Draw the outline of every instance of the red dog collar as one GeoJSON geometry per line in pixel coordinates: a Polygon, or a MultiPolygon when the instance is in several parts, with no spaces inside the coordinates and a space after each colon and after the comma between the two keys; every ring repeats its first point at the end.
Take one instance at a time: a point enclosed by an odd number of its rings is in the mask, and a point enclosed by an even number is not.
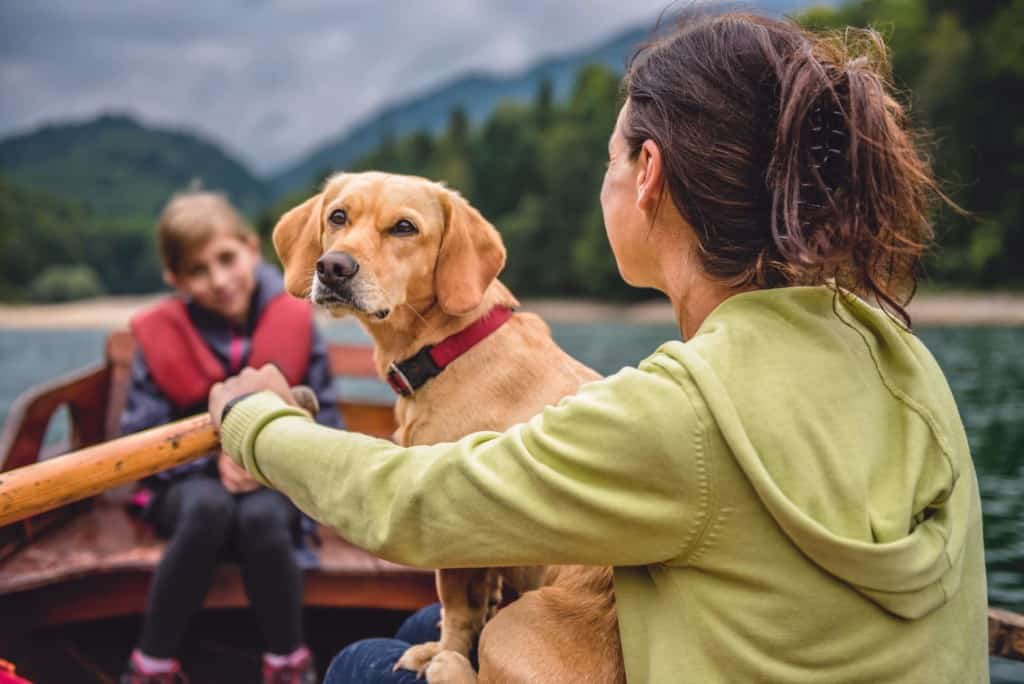
{"type": "Polygon", "coordinates": [[[414,355],[402,361],[389,363],[386,381],[397,394],[407,397],[433,377],[437,376],[445,367],[496,330],[512,317],[512,310],[502,306],[496,306],[468,327],[436,344],[423,347],[414,355]]]}

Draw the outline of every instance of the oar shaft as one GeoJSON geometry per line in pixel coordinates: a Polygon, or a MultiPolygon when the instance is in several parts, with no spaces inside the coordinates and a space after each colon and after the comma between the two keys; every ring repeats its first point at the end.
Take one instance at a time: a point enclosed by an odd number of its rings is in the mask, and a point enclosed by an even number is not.
{"type": "Polygon", "coordinates": [[[206,413],[73,452],[31,465],[0,473],[0,526],[8,524],[100,493],[106,490],[198,458],[219,447],[219,439],[206,413]]]}

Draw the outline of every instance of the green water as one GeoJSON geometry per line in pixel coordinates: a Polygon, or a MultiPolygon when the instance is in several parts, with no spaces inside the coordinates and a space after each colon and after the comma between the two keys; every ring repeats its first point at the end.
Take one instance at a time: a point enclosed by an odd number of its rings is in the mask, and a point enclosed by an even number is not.
{"type": "MultiPolygon", "coordinates": [[[[983,504],[990,604],[1024,613],[1024,479],[1024,354],[1024,328],[933,328],[918,332],[936,357],[950,381],[966,426],[979,476],[983,504]]],[[[23,389],[100,359],[105,335],[102,331],[0,331],[0,418],[5,418],[11,402],[23,389]]],[[[556,338],[568,351],[605,375],[638,362],[664,341],[678,337],[674,326],[597,324],[552,326],[556,338]]],[[[390,391],[375,382],[342,383],[341,391],[354,395],[390,398],[390,391]]],[[[993,681],[1024,681],[1024,665],[993,660],[993,681]]],[[[356,326],[341,323],[330,326],[325,335],[334,342],[367,340],[356,326]]],[[[64,429],[59,419],[50,437],[59,438],[64,429]]]]}

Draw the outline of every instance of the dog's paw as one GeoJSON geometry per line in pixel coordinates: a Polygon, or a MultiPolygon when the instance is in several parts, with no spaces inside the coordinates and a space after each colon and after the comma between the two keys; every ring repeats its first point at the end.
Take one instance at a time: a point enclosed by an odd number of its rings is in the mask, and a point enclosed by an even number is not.
{"type": "Polygon", "coordinates": [[[415,645],[406,650],[394,666],[394,671],[402,669],[410,670],[416,672],[418,678],[422,677],[432,659],[442,651],[440,642],[426,642],[421,644],[415,645]]]}
{"type": "Polygon", "coordinates": [[[477,676],[469,660],[457,651],[446,650],[440,652],[431,659],[425,671],[427,684],[474,684],[477,680],[477,676]]]}

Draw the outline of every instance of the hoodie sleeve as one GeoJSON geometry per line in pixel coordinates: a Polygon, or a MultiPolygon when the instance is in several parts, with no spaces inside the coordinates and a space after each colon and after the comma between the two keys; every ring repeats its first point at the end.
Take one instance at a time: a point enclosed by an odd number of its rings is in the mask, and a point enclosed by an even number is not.
{"type": "Polygon", "coordinates": [[[338,408],[338,397],[334,384],[334,379],[330,367],[327,346],[314,321],[311,339],[311,349],[307,372],[303,383],[311,388],[317,397],[320,406],[320,410],[315,418],[316,422],[327,427],[338,428],[345,428],[344,423],[338,408]]]}
{"type": "Polygon", "coordinates": [[[686,390],[657,364],[649,363],[584,386],[578,394],[503,433],[478,432],[453,443],[403,448],[386,441],[317,426],[298,410],[265,391],[237,403],[222,428],[225,449],[261,481],[282,491],[310,516],[336,529],[343,537],[385,559],[422,567],[462,567],[556,563],[642,565],[679,558],[694,545],[711,512],[702,423],[686,390]]]}

